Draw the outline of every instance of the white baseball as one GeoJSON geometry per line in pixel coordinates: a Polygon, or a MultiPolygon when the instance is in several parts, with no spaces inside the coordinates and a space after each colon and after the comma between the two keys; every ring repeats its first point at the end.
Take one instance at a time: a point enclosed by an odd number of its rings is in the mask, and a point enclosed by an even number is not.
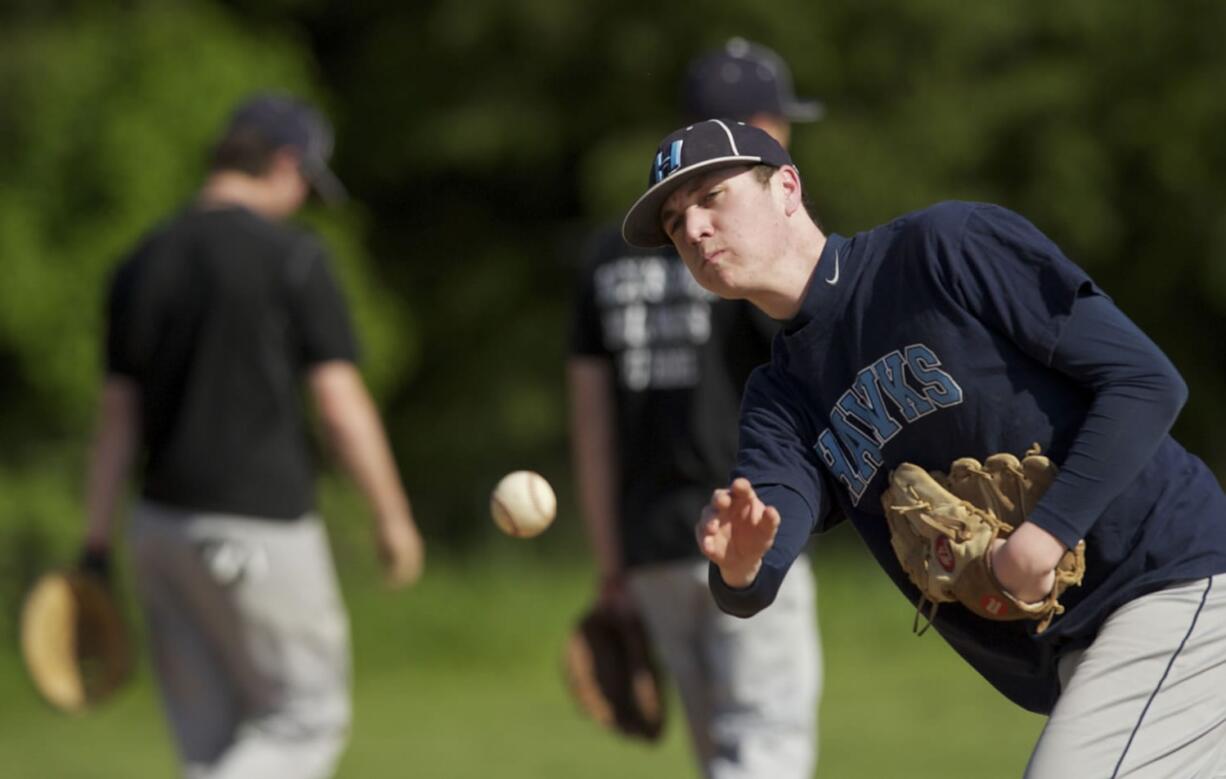
{"type": "Polygon", "coordinates": [[[520,470],[509,473],[500,480],[492,492],[490,500],[490,510],[494,523],[507,535],[520,538],[529,538],[539,534],[549,527],[556,515],[556,495],[546,479],[534,471],[520,470]]]}

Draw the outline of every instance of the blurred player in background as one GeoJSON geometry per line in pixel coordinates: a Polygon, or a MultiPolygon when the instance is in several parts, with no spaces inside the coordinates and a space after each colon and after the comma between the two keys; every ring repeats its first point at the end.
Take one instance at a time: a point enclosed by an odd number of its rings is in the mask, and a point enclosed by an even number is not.
{"type": "Polygon", "coordinates": [[[328,167],[333,130],[315,109],[286,95],[257,95],[238,107],[212,154],[210,173],[195,200],[145,236],[113,276],[107,311],[106,369],[87,487],[87,528],[83,558],[90,567],[105,568],[111,545],[113,517],[133,465],[142,472],[142,490],[128,529],[133,566],[162,700],[187,777],[325,777],[331,775],[345,745],[350,719],[348,625],[323,524],[315,509],[313,465],[301,403],[304,384],[332,445],[374,509],[376,542],[391,585],[414,583],[423,568],[423,547],[378,414],[355,365],[357,347],[348,312],[320,242],[282,222],[299,210],[313,189],[328,202],[345,196],[328,167]]]}
{"type": "MultiPolygon", "coordinates": [[[[796,560],[772,610],[746,623],[718,610],[707,589],[707,566],[694,541],[694,522],[715,488],[726,483],[735,461],[738,410],[745,381],[754,367],[769,360],[775,323],[744,301],[720,301],[695,284],[673,250],[640,251],[625,244],[616,228],[598,235],[581,275],[568,366],[572,444],[581,505],[599,572],[599,606],[642,613],[657,654],[679,689],[701,771],[713,779],[807,779],[814,773],[821,664],[813,574],[804,555],[796,560]]],[[[718,116],[747,121],[787,144],[791,122],[818,120],[821,104],[795,99],[788,67],[773,51],[738,38],[690,63],[682,89],[682,112],[689,121],[718,116]]]]}

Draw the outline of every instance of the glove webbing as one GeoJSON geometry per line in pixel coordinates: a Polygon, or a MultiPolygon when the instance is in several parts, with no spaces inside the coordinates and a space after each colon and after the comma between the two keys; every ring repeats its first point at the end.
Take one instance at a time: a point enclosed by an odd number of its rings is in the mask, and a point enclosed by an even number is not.
{"type": "Polygon", "coordinates": [[[917,636],[923,636],[932,625],[936,615],[939,606],[938,602],[928,598],[927,595],[921,592],[920,598],[917,604],[917,609],[913,621],[913,634],[917,636]],[[921,615],[925,617],[925,622],[921,629],[920,625],[920,619],[921,615]],[[925,605],[931,606],[925,614],[925,605]]]}

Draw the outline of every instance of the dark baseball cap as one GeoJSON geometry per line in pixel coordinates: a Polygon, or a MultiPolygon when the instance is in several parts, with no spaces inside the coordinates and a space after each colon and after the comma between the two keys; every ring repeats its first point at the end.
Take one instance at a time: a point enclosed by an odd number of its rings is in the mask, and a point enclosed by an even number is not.
{"type": "Polygon", "coordinates": [[[671,242],[660,223],[660,210],[670,195],[692,178],[720,168],[764,164],[776,167],[794,164],[786,150],[765,131],[743,123],[730,120],[710,119],[676,130],[662,141],[652,161],[647,190],[629,209],[622,226],[623,238],[631,245],[643,248],[652,248],[667,245],[671,242]]]}
{"type": "Polygon", "coordinates": [[[300,159],[299,166],[304,177],[323,201],[329,204],[344,202],[348,196],[346,189],[328,166],[334,143],[334,134],[330,123],[313,106],[293,96],[275,93],[261,93],[250,97],[235,109],[223,134],[224,139],[240,133],[254,134],[276,147],[289,147],[298,152],[300,159]]]}
{"type": "Polygon", "coordinates": [[[770,49],[738,37],[730,39],[723,48],[694,59],[687,70],[682,89],[682,110],[688,119],[697,120],[715,117],[728,117],[743,121],[760,113],[782,117],[792,122],[809,122],[819,120],[824,114],[824,106],[816,100],[800,99],[795,96],[790,69],[778,54],[770,49]]]}

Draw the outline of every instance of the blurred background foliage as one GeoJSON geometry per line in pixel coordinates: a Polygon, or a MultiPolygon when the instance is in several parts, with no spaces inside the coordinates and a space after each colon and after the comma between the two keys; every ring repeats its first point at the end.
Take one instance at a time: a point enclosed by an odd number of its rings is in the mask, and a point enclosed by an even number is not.
{"type": "MultiPolygon", "coordinates": [[[[514,775],[645,775],[649,764],[677,777],[688,762],[677,730],[663,764],[646,752],[613,751],[612,742],[577,723],[553,677],[557,641],[584,598],[588,570],[569,480],[563,378],[572,278],[588,232],[617,218],[641,188],[655,142],[677,124],[677,86],[688,58],[737,34],[770,45],[791,63],[798,93],[825,101],[826,121],[794,128],[793,152],[827,229],[847,235],[944,198],[989,200],[1021,211],[1066,249],[1172,357],[1193,390],[1175,435],[1220,473],[1226,472],[1225,347],[1217,333],[1226,315],[1226,9],[1219,0],[997,0],[776,0],[669,5],[647,0],[349,0],[3,0],[0,13],[0,630],[7,648],[5,765],[24,754],[47,776],[119,776],[94,755],[125,742],[151,762],[144,774],[128,763],[124,775],[165,775],[170,757],[147,747],[157,722],[148,688],[115,715],[76,726],[100,748],[64,752],[63,722],[33,711],[32,694],[16,680],[12,616],[25,583],[46,566],[70,561],[79,535],[82,474],[100,368],[102,291],[110,270],[141,233],[188,201],[200,180],[208,147],[235,101],[252,89],[287,89],[320,102],[338,126],[336,169],[356,198],[341,210],[310,209],[302,216],[331,246],[364,342],[363,368],[381,405],[434,562],[420,594],[398,601],[379,594],[363,507],[347,482],[328,473],[320,489],[355,619],[360,724],[348,767],[362,777],[406,749],[472,752],[469,728],[505,734],[498,756],[440,757],[420,775],[473,777],[495,762],[514,775]],[[486,512],[488,491],[504,471],[540,469],[558,488],[562,515],[554,529],[529,545],[497,538],[486,512]],[[540,742],[540,721],[557,734],[555,749],[519,749],[540,742]],[[58,775],[45,760],[60,751],[65,767],[58,775]]],[[[948,765],[917,767],[915,755],[941,756],[904,738],[935,697],[964,701],[986,732],[967,776],[1014,775],[1040,722],[1010,707],[965,669],[947,682],[933,653],[960,666],[937,641],[902,645],[911,615],[842,534],[818,554],[830,673],[822,729],[823,766],[840,776],[950,776],[948,765]],[[1005,759],[990,732],[1013,734],[1005,759]],[[863,750],[866,730],[887,748],[863,750]]],[[[966,717],[951,709],[947,728],[966,728],[966,717]]]]}
{"type": "Polygon", "coordinates": [[[639,191],[655,142],[676,124],[677,85],[687,58],[736,34],[769,44],[791,63],[798,93],[827,103],[826,121],[795,127],[793,151],[827,228],[846,235],[943,198],[991,200],[1021,211],[1060,244],[1168,351],[1193,388],[1176,435],[1220,472],[1225,468],[1223,345],[1215,334],[1226,312],[1226,5],[1212,0],[963,3],[958,0],[774,0],[753,4],[714,0],[696,8],[636,0],[478,0],[406,3],[389,0],[177,0],[110,2],[10,0],[0,6],[0,258],[0,564],[15,572],[71,550],[80,502],[80,475],[99,376],[101,290],[112,266],[145,229],[184,203],[199,182],[208,146],[235,100],[253,88],[289,89],[320,101],[338,125],[337,170],[356,198],[340,211],[310,210],[305,216],[334,250],[365,344],[364,368],[380,400],[416,510],[434,548],[472,552],[493,533],[485,514],[488,489],[505,470],[541,469],[560,489],[563,521],[539,543],[544,554],[574,552],[580,535],[570,487],[562,380],[572,276],[587,231],[617,217],[639,191]]]}

